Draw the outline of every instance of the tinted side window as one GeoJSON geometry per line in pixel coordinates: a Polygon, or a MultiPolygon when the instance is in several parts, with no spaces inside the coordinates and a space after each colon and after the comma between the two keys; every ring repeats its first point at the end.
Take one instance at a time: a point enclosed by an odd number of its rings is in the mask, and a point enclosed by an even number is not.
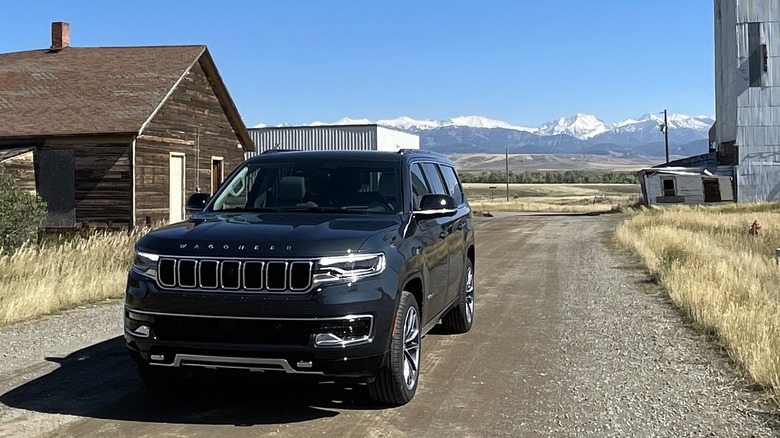
{"type": "Polygon", "coordinates": [[[422,169],[418,163],[411,166],[411,182],[414,207],[415,210],[419,209],[422,196],[431,192],[425,180],[422,169]]]}
{"type": "Polygon", "coordinates": [[[439,172],[436,165],[432,163],[424,163],[422,167],[427,181],[435,194],[448,194],[445,188],[439,172]]]}
{"type": "Polygon", "coordinates": [[[449,193],[455,200],[458,204],[462,204],[464,202],[464,198],[460,183],[458,179],[454,169],[448,166],[440,166],[440,169],[444,177],[447,189],[449,193]]]}

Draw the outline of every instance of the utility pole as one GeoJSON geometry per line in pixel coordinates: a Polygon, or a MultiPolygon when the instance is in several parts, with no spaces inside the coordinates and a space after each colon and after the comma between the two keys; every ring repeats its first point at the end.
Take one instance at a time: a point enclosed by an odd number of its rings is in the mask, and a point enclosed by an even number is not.
{"type": "Polygon", "coordinates": [[[506,147],[505,163],[506,167],[506,201],[509,202],[509,176],[508,155],[508,147],[506,147]]]}
{"type": "Polygon", "coordinates": [[[664,113],[664,122],[663,129],[665,142],[666,164],[668,164],[670,160],[669,157],[669,151],[668,132],[668,128],[667,111],[665,108],[664,113]]]}

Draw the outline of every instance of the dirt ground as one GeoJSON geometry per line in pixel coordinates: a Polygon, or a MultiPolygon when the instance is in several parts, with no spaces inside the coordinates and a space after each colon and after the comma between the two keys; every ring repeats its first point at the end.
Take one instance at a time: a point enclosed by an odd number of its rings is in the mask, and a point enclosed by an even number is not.
{"type": "Polygon", "coordinates": [[[264,377],[225,376],[187,398],[157,400],[142,386],[125,351],[121,335],[121,302],[111,302],[0,329],[0,436],[17,437],[48,436],[179,437],[185,436],[482,437],[504,436],[519,437],[626,437],[767,437],[780,435],[778,411],[741,378],[735,366],[715,343],[698,333],[626,254],[612,247],[610,234],[621,217],[612,215],[593,216],[497,213],[494,218],[477,218],[477,305],[474,330],[464,335],[446,335],[435,330],[423,339],[422,377],[416,398],[406,406],[386,410],[370,403],[364,388],[264,377]]]}

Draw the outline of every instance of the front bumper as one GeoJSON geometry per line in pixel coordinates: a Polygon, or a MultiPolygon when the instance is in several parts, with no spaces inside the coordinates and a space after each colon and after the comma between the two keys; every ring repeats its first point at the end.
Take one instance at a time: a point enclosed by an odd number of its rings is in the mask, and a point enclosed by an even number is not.
{"type": "Polygon", "coordinates": [[[188,367],[238,369],[331,377],[372,378],[381,367],[388,348],[395,314],[395,282],[382,276],[363,280],[351,285],[341,284],[324,286],[303,294],[162,290],[152,281],[131,271],[128,280],[124,314],[126,343],[136,361],[162,367],[188,367]]]}

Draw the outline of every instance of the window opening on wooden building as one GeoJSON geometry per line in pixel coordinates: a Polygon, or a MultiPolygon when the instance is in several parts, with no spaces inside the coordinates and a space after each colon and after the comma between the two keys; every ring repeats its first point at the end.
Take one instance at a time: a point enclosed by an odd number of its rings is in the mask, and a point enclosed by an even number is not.
{"type": "Polygon", "coordinates": [[[670,177],[668,178],[662,178],[662,182],[663,194],[664,197],[672,197],[676,196],[675,183],[675,179],[670,177]]]}

